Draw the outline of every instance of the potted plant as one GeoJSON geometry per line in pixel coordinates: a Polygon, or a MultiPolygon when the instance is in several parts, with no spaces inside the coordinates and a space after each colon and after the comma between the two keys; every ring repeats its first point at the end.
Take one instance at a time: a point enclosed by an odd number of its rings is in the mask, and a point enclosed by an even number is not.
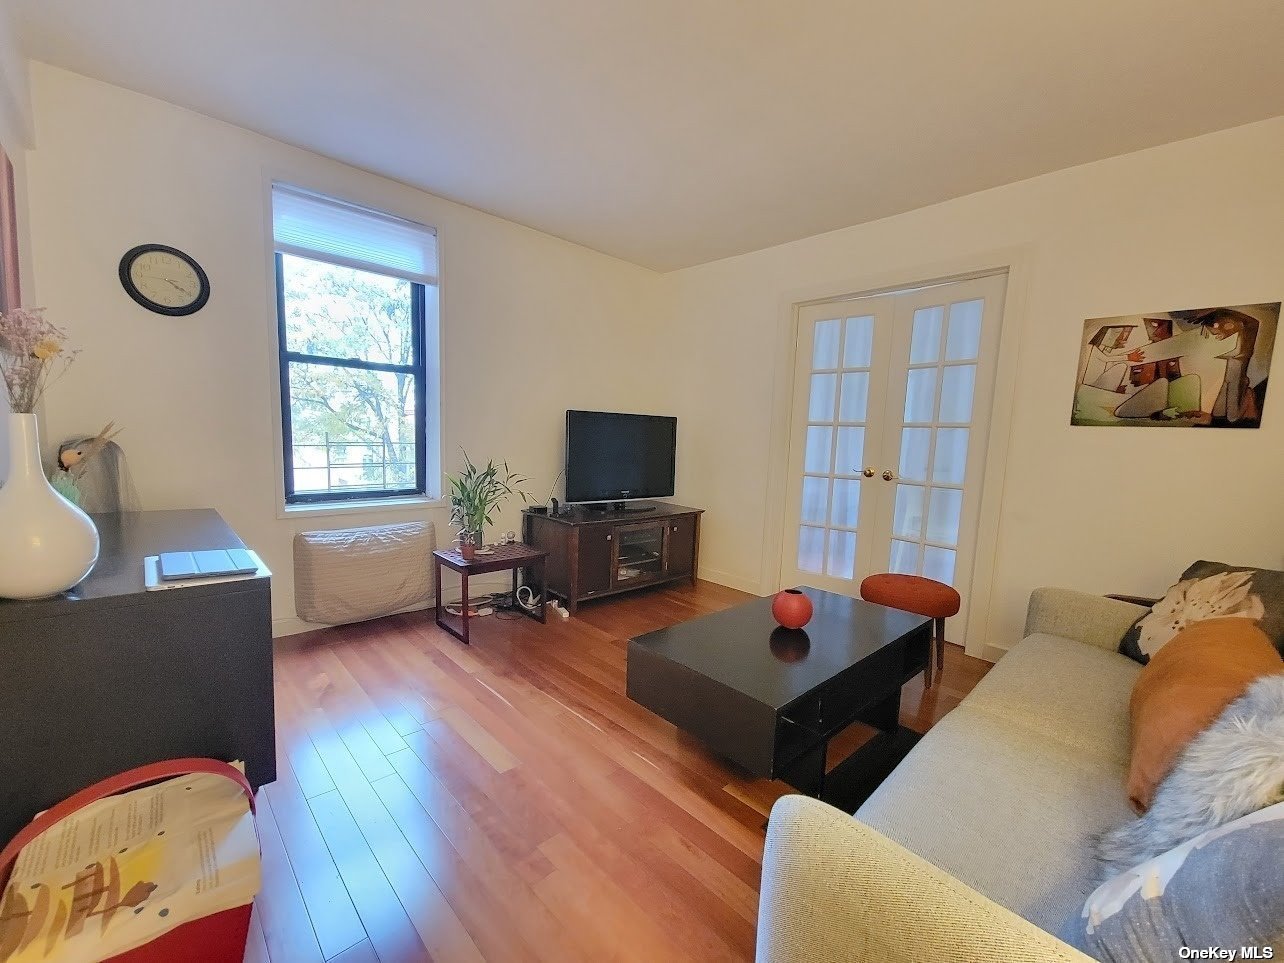
{"type": "Polygon", "coordinates": [[[530,500],[530,495],[518,487],[529,479],[511,472],[506,462],[496,465],[492,460],[483,468],[474,465],[464,450],[464,470],[457,475],[447,474],[451,523],[460,526],[460,553],[464,559],[472,559],[478,549],[484,546],[483,534],[484,526],[493,523],[492,515],[509,496],[519,495],[525,503],[530,500]]]}

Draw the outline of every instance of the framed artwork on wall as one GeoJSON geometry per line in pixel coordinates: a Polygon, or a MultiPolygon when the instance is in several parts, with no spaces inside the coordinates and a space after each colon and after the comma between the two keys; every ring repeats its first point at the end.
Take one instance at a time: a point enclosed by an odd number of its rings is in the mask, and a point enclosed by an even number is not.
{"type": "Polygon", "coordinates": [[[1282,303],[1278,302],[1170,311],[1086,320],[1084,325],[1071,423],[1084,426],[1256,428],[1260,425],[1282,303]]]}
{"type": "Polygon", "coordinates": [[[0,314],[20,306],[21,301],[14,175],[13,166],[6,152],[0,146],[0,314]]]}

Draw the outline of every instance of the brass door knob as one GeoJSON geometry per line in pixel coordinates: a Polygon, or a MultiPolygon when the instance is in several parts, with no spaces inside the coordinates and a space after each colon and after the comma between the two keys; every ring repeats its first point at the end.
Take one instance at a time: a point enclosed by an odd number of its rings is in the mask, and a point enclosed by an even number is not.
{"type": "Polygon", "coordinates": [[[881,477],[886,481],[892,481],[895,477],[894,473],[890,470],[884,470],[881,477]]]}
{"type": "Polygon", "coordinates": [[[866,467],[863,472],[864,477],[870,478],[874,476],[875,472],[874,468],[870,467],[866,467]]]}

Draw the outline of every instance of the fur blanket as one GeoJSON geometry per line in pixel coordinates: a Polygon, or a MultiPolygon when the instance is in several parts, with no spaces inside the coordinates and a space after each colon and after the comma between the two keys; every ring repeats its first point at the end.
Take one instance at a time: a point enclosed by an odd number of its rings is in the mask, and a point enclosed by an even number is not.
{"type": "Polygon", "coordinates": [[[1247,814],[1284,800],[1284,674],[1260,678],[1209,727],[1188,745],[1157,790],[1151,808],[1138,819],[1103,835],[1097,845],[1101,882],[1110,879],[1201,834],[1247,814]]]}

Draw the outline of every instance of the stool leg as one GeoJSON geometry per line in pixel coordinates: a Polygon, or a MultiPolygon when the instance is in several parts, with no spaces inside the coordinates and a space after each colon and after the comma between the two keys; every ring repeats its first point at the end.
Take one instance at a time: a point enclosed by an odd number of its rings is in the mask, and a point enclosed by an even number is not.
{"type": "Polygon", "coordinates": [[[943,675],[944,665],[945,627],[945,618],[937,618],[935,622],[936,646],[936,652],[938,675],[943,675]]]}

